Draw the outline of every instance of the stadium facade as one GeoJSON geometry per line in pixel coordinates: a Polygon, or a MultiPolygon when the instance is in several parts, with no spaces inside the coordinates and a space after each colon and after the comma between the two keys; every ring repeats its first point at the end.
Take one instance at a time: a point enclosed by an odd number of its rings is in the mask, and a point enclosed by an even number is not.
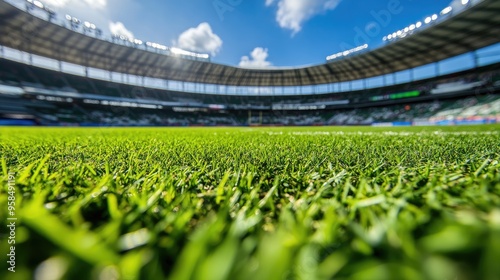
{"type": "Polygon", "coordinates": [[[117,36],[107,39],[96,26],[67,15],[62,19],[39,1],[6,1],[0,1],[0,124],[79,125],[98,126],[107,125],[390,125],[460,124],[465,123],[500,123],[500,51],[500,2],[495,0],[463,1],[463,9],[456,11],[446,10],[384,37],[385,45],[371,50],[365,45],[352,49],[363,51],[344,52],[320,65],[292,68],[246,69],[211,62],[209,56],[167,47],[160,44],[117,36]]]}

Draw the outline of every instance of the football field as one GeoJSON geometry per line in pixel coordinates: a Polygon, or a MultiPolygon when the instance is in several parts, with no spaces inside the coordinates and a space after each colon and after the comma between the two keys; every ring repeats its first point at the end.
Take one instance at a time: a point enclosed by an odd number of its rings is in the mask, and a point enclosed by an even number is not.
{"type": "Polygon", "coordinates": [[[380,128],[364,127],[191,128],[0,128],[0,161],[2,184],[0,196],[0,219],[3,223],[0,242],[1,279],[347,279],[499,279],[500,268],[500,125],[481,126],[380,128]]]}

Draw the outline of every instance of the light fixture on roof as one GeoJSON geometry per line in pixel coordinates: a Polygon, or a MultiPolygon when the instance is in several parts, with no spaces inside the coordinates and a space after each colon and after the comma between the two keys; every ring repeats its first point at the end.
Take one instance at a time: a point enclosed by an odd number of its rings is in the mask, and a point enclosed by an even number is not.
{"type": "Polygon", "coordinates": [[[74,30],[79,28],[81,21],[78,19],[67,14],[66,13],[65,19],[70,22],[71,29],[74,30]]]}
{"type": "Polygon", "coordinates": [[[328,61],[336,59],[341,57],[345,57],[350,55],[356,53],[360,52],[368,48],[368,44],[364,44],[364,45],[348,50],[331,55],[326,58],[327,60],[328,61]]]}
{"type": "MultiPolygon", "coordinates": [[[[385,38],[384,41],[391,40],[395,40],[399,38],[404,38],[410,35],[422,26],[422,22],[418,21],[419,22],[410,25],[389,35],[384,37],[385,38]]],[[[429,20],[429,24],[432,20],[432,17],[429,17],[428,22],[429,20]]]]}
{"type": "Polygon", "coordinates": [[[81,21],[75,17],[73,17],[67,14],[65,17],[66,19],[67,20],[74,23],[78,23],[78,25],[81,21]]]}
{"type": "Polygon", "coordinates": [[[97,28],[96,25],[87,21],[84,22],[84,26],[86,29],[95,30],[97,28]]]}
{"type": "Polygon", "coordinates": [[[97,26],[91,22],[85,21],[83,24],[83,31],[85,35],[87,31],[91,33],[93,32],[95,36],[95,37],[99,37],[101,34],[101,30],[97,28],[97,26]]]}
{"type": "Polygon", "coordinates": [[[163,50],[167,50],[168,48],[165,46],[157,43],[151,42],[146,42],[146,46],[151,47],[155,49],[163,50]]]}
{"type": "Polygon", "coordinates": [[[441,15],[445,15],[451,12],[453,8],[450,6],[449,6],[445,8],[441,11],[441,15]]]}
{"type": "MultiPolygon", "coordinates": [[[[425,18],[423,21],[419,21],[404,28],[387,36],[384,36],[383,39],[384,41],[391,40],[395,40],[399,38],[403,38],[410,35],[425,24],[430,24],[434,21],[436,21],[439,19],[439,15],[443,15],[442,16],[450,14],[453,10],[453,7],[449,6],[447,6],[438,14],[434,14],[425,18]]],[[[471,1],[469,0],[461,0],[462,5],[466,5],[471,3],[471,1]]]]}
{"type": "Polygon", "coordinates": [[[41,9],[45,8],[44,7],[43,3],[42,3],[39,1],[35,0],[34,2],[33,0],[33,4],[37,7],[41,9]]]}
{"type": "Polygon", "coordinates": [[[192,52],[177,48],[170,48],[170,52],[175,55],[182,55],[197,58],[208,59],[210,55],[206,54],[201,54],[192,52]]]}

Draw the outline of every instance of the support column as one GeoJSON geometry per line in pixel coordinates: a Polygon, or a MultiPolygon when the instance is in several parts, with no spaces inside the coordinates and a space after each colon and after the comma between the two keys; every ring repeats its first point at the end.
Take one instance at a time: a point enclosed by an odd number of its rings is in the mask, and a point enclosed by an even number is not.
{"type": "Polygon", "coordinates": [[[477,51],[473,51],[472,53],[474,58],[474,67],[476,70],[479,66],[479,57],[477,51]]]}

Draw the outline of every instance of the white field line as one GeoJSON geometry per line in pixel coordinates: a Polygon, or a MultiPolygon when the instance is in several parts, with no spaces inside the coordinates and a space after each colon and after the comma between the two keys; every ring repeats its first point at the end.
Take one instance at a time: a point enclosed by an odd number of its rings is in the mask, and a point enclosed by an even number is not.
{"type": "Polygon", "coordinates": [[[427,136],[432,135],[439,136],[454,135],[458,136],[491,135],[499,135],[500,131],[453,131],[448,132],[438,131],[409,132],[396,132],[392,131],[370,132],[354,132],[330,131],[298,132],[299,131],[292,132],[275,131],[271,132],[261,132],[268,135],[286,135],[301,136],[306,135],[315,136],[342,135],[351,135],[370,136],[374,135],[393,136],[427,136]]]}

